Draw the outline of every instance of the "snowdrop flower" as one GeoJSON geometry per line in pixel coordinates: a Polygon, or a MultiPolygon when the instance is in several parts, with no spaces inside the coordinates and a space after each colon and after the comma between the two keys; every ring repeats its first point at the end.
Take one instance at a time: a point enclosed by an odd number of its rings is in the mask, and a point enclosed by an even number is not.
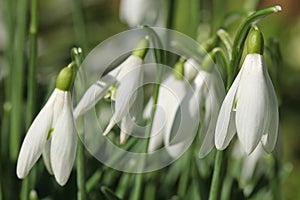
{"type": "Polygon", "coordinates": [[[256,167],[258,166],[261,161],[263,161],[264,154],[266,154],[263,149],[263,147],[261,143],[257,145],[257,146],[250,155],[247,155],[243,150],[241,143],[237,140],[234,145],[234,147],[232,153],[233,158],[237,159],[242,161],[241,170],[238,174],[238,176],[243,186],[250,181],[253,177],[254,176],[256,167]]]}
{"type": "Polygon", "coordinates": [[[278,118],[279,118],[277,101],[274,89],[270,78],[268,74],[266,65],[263,56],[263,39],[260,31],[257,29],[252,30],[249,36],[247,45],[248,49],[248,54],[245,59],[241,69],[226,96],[221,108],[216,127],[215,144],[217,149],[222,150],[226,148],[237,131],[238,138],[245,152],[249,154],[255,149],[260,141],[262,142],[264,148],[267,152],[271,152],[274,148],[276,143],[278,132],[278,118]]]}
{"type": "Polygon", "coordinates": [[[17,176],[20,178],[24,178],[42,154],[44,162],[50,174],[54,174],[56,180],[61,186],[65,185],[70,175],[76,154],[77,142],[77,135],[76,126],[74,121],[73,114],[71,95],[70,91],[74,76],[73,71],[74,64],[72,63],[67,67],[63,68],[59,74],[56,83],[56,87],[49,99],[35,119],[29,129],[23,142],[19,155],[17,163],[17,176]]]}
{"type": "Polygon", "coordinates": [[[194,59],[189,59],[186,63],[200,69],[196,77],[193,82],[192,88],[188,91],[186,96],[183,99],[180,106],[181,110],[181,117],[179,117],[179,109],[176,114],[176,119],[174,122],[175,126],[180,123],[179,129],[173,128],[172,135],[175,135],[173,139],[169,141],[169,145],[174,147],[169,148],[171,153],[175,155],[178,154],[190,143],[197,131],[199,124],[201,128],[199,129],[200,145],[199,157],[203,158],[211,151],[214,146],[214,133],[218,115],[222,102],[225,96],[225,88],[221,77],[217,69],[213,66],[214,64],[210,56],[206,56],[202,64],[202,68],[194,59]]]}
{"type": "MultiPolygon", "coordinates": [[[[142,82],[143,74],[143,67],[142,69],[143,60],[147,53],[147,48],[149,45],[149,41],[148,37],[143,38],[145,39],[140,40],[135,49],[129,57],[120,65],[115,69],[91,86],[86,92],[76,107],[74,112],[75,119],[95,106],[95,104],[107,94],[107,92],[110,92],[110,96],[115,102],[115,111],[110,121],[108,126],[103,134],[104,136],[108,134],[115,124],[123,120],[129,120],[125,118],[127,116],[129,108],[137,104],[132,103],[138,98],[133,97],[134,91],[140,87],[142,82]]],[[[125,143],[126,137],[122,131],[121,143],[125,143]]],[[[126,130],[130,129],[130,127],[126,127],[126,130]]]]}
{"type": "Polygon", "coordinates": [[[125,22],[131,27],[135,27],[139,25],[144,24],[152,26],[162,26],[164,27],[166,22],[165,17],[166,14],[163,1],[159,0],[121,0],[120,5],[120,16],[121,20],[125,22]]]}
{"type": "MultiPolygon", "coordinates": [[[[148,152],[152,152],[159,148],[163,141],[168,146],[171,131],[178,107],[180,103],[186,94],[189,84],[187,80],[190,80],[190,81],[194,78],[197,71],[194,66],[190,65],[185,65],[185,59],[180,59],[180,61],[175,65],[174,70],[175,73],[168,74],[168,76],[161,84],[158,97],[157,108],[153,120],[149,142],[148,148],[148,152]],[[186,80],[183,80],[183,75],[186,80]]],[[[150,112],[153,100],[151,99],[145,109],[149,113],[144,115],[150,117],[150,112]]]]}

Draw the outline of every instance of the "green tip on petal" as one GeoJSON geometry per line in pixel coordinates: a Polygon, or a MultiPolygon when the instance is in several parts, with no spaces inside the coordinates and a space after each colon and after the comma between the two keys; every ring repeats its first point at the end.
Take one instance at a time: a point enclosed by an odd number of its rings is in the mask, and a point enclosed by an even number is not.
{"type": "Polygon", "coordinates": [[[135,48],[132,53],[132,55],[136,56],[142,59],[146,56],[148,50],[149,44],[149,38],[147,35],[146,37],[140,40],[135,47],[135,48]]]}
{"type": "Polygon", "coordinates": [[[63,91],[69,91],[71,87],[73,80],[73,66],[76,64],[72,63],[67,67],[63,68],[60,72],[56,80],[56,88],[57,88],[63,91]]]}
{"type": "Polygon", "coordinates": [[[264,47],[264,43],[263,36],[259,29],[256,27],[254,27],[249,34],[247,42],[247,48],[248,54],[259,54],[263,55],[264,47]]]}
{"type": "Polygon", "coordinates": [[[184,64],[186,60],[186,58],[182,57],[181,57],[179,61],[174,65],[174,73],[175,79],[180,80],[182,80],[184,76],[184,64]]]}
{"type": "Polygon", "coordinates": [[[202,62],[202,64],[201,69],[207,72],[211,72],[213,68],[213,67],[215,64],[213,58],[214,60],[214,53],[212,52],[208,54],[204,57],[204,58],[202,62]]]}

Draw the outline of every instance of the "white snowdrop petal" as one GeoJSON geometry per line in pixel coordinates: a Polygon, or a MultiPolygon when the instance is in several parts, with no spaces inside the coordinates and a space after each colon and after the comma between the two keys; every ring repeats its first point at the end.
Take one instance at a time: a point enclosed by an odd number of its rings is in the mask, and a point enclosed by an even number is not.
{"type": "Polygon", "coordinates": [[[149,141],[148,148],[148,152],[152,152],[156,150],[162,145],[163,141],[163,135],[165,130],[164,128],[167,118],[165,111],[160,107],[156,107],[156,111],[154,115],[149,141]]]}
{"type": "Polygon", "coordinates": [[[229,144],[236,132],[235,121],[235,111],[233,111],[236,97],[236,93],[238,88],[241,76],[243,69],[243,67],[242,67],[229,90],[222,104],[217,121],[215,133],[215,143],[216,147],[218,150],[222,150],[226,148],[229,144]]]}
{"type": "Polygon", "coordinates": [[[51,142],[51,140],[52,142],[51,137],[46,143],[42,154],[43,160],[46,168],[49,173],[49,174],[53,175],[53,172],[50,159],[50,154],[51,142]]]}
{"type": "Polygon", "coordinates": [[[259,160],[263,155],[263,149],[261,145],[259,144],[255,149],[249,156],[245,156],[244,159],[242,167],[241,175],[241,179],[246,183],[250,181],[252,178],[254,174],[255,169],[259,160]]]}
{"type": "Polygon", "coordinates": [[[114,117],[112,117],[115,121],[113,122],[118,123],[127,112],[129,112],[129,109],[136,97],[137,92],[134,92],[141,86],[140,82],[141,70],[142,72],[141,67],[138,67],[128,72],[128,74],[123,77],[120,81],[120,84],[117,90],[115,105],[115,108],[114,117]]]}
{"type": "Polygon", "coordinates": [[[219,100],[218,101],[216,94],[215,96],[215,91],[211,90],[210,91],[207,95],[207,98],[205,102],[205,108],[204,119],[201,124],[202,124],[202,128],[200,130],[200,145],[199,158],[203,158],[213,149],[214,145],[214,134],[218,116],[219,111],[220,107],[219,100]]]}
{"type": "Polygon", "coordinates": [[[158,17],[161,8],[159,0],[150,0],[152,1],[146,0],[122,0],[120,3],[120,16],[121,20],[127,23],[130,27],[134,27],[143,24],[153,25],[157,22],[159,15],[158,17]]]}
{"type": "Polygon", "coordinates": [[[264,130],[265,124],[265,120],[267,116],[266,111],[268,107],[268,98],[267,100],[268,93],[266,83],[264,79],[263,72],[263,68],[261,60],[258,54],[248,54],[245,60],[243,73],[241,78],[240,83],[238,90],[238,97],[236,111],[236,127],[238,136],[243,148],[247,154],[250,154],[256,147],[261,139],[264,130]]]}
{"type": "Polygon", "coordinates": [[[185,149],[192,143],[198,127],[200,119],[199,114],[199,107],[200,103],[198,97],[198,92],[191,88],[183,99],[177,110],[173,123],[171,133],[168,139],[171,140],[166,144],[166,148],[169,154],[174,158],[176,158],[183,154],[185,149]]]}
{"type": "Polygon", "coordinates": [[[189,82],[193,81],[201,67],[200,66],[197,61],[191,58],[187,60],[184,64],[184,76],[189,82]]]}
{"type": "Polygon", "coordinates": [[[278,134],[279,120],[279,116],[277,99],[275,91],[271,80],[267,71],[266,65],[265,64],[263,60],[264,68],[264,74],[266,79],[268,94],[269,95],[268,100],[268,115],[269,113],[267,120],[268,122],[262,138],[262,143],[264,148],[268,153],[272,152],[275,147],[277,140],[278,134]]]}
{"type": "Polygon", "coordinates": [[[182,100],[186,94],[187,90],[186,82],[181,80],[176,80],[172,74],[166,81],[166,82],[162,84],[160,91],[159,98],[161,107],[165,109],[166,122],[165,126],[164,141],[165,145],[169,144],[171,135],[172,125],[174,124],[174,120],[179,106],[182,100]]]}
{"type": "Polygon", "coordinates": [[[55,90],[56,94],[55,103],[53,105],[53,114],[52,127],[50,128],[54,128],[53,126],[56,124],[58,117],[60,114],[62,110],[64,105],[64,101],[65,91],[60,90],[56,88],[55,90]]]}
{"type": "Polygon", "coordinates": [[[17,163],[17,175],[19,178],[23,178],[27,175],[42,153],[46,143],[49,130],[50,130],[53,118],[53,110],[52,108],[56,98],[57,94],[56,89],[51,96],[46,104],[39,113],[34,120],[27,133],[23,142],[19,155],[17,163]]]}
{"type": "Polygon", "coordinates": [[[125,61],[118,66],[118,67],[120,70],[121,71],[117,74],[116,78],[118,82],[121,82],[125,76],[133,76],[129,73],[135,69],[141,68],[142,63],[143,65],[143,60],[139,57],[132,55],[130,55],[125,61]]]}
{"type": "Polygon", "coordinates": [[[74,117],[76,118],[78,117],[92,108],[96,105],[99,100],[103,98],[110,87],[115,83],[116,83],[116,79],[112,76],[109,74],[102,78],[94,84],[89,87],[74,110],[74,117]]]}
{"type": "Polygon", "coordinates": [[[129,136],[130,135],[131,135],[134,125],[134,123],[131,118],[131,117],[129,113],[121,120],[120,135],[120,144],[124,144],[129,136]]]}
{"type": "Polygon", "coordinates": [[[77,142],[77,133],[73,115],[71,97],[69,92],[65,92],[64,101],[64,105],[56,124],[55,125],[53,134],[52,132],[51,151],[50,155],[51,157],[51,163],[55,178],[57,182],[61,185],[65,185],[70,175],[75,158],[76,154],[77,142]]]}

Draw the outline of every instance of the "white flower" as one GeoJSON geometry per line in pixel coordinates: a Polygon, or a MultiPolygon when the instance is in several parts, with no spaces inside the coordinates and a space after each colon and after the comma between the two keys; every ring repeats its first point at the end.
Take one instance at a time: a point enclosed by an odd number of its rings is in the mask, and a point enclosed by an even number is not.
{"type": "Polygon", "coordinates": [[[130,134],[133,127],[132,124],[128,125],[127,122],[129,122],[130,117],[129,114],[130,109],[137,111],[136,107],[140,106],[140,98],[136,98],[137,96],[137,92],[142,85],[143,79],[143,65],[144,59],[147,53],[149,44],[149,39],[147,35],[146,37],[140,40],[137,44],[131,55],[120,65],[114,70],[91,86],[85,93],[75,109],[74,114],[76,118],[89,110],[94,107],[97,102],[106,95],[110,88],[115,87],[111,92],[111,99],[115,101],[115,108],[114,113],[107,127],[103,133],[104,136],[106,136],[114,126],[117,122],[123,121],[121,126],[126,130],[121,132],[120,142],[123,143],[125,142],[127,138],[126,133],[130,134]]]}
{"type": "Polygon", "coordinates": [[[152,26],[165,26],[165,18],[164,5],[163,1],[157,0],[121,0],[120,5],[120,16],[121,20],[125,22],[131,27],[135,27],[139,25],[146,24],[152,26]]]}
{"type": "Polygon", "coordinates": [[[143,72],[142,68],[143,60],[139,57],[131,55],[119,66],[114,70],[108,74],[91,86],[88,89],[76,107],[74,111],[74,116],[76,118],[89,110],[94,107],[97,102],[104,97],[107,92],[112,86],[116,85],[117,89],[115,94],[113,94],[113,99],[115,99],[115,112],[110,122],[108,127],[104,133],[104,135],[107,135],[113,126],[120,121],[127,114],[128,108],[135,98],[131,98],[135,90],[141,86],[143,72]]]}
{"type": "Polygon", "coordinates": [[[171,133],[174,137],[169,143],[170,146],[169,151],[174,155],[179,154],[186,146],[192,142],[193,137],[196,133],[200,123],[199,135],[200,137],[200,146],[199,157],[203,158],[211,151],[214,146],[214,135],[216,123],[221,104],[225,96],[225,90],[223,82],[218,72],[212,65],[210,71],[201,70],[199,64],[195,60],[189,59],[186,63],[186,65],[191,65],[198,69],[200,69],[196,77],[193,82],[192,88],[188,91],[186,96],[184,97],[178,110],[177,111],[174,126],[178,126],[180,123],[179,128],[173,128],[171,133]]]}
{"type": "Polygon", "coordinates": [[[71,96],[70,92],[61,90],[56,88],[47,102],[35,119],[30,127],[24,140],[19,155],[17,165],[17,176],[20,178],[24,178],[39,158],[42,153],[43,155],[44,162],[50,174],[54,174],[56,180],[61,186],[65,185],[70,175],[76,154],[77,142],[77,133],[73,115],[71,96]]]}
{"type": "MultiPolygon", "coordinates": [[[[156,109],[153,120],[151,131],[148,148],[148,152],[152,152],[159,148],[163,141],[170,137],[170,134],[173,123],[177,109],[181,101],[185,95],[187,90],[187,86],[185,81],[181,80],[177,80],[173,74],[170,74],[161,84],[160,86],[157,105],[156,104],[156,109]]],[[[153,101],[153,100],[150,101],[151,106],[153,101]]]]}
{"type": "MultiPolygon", "coordinates": [[[[194,65],[186,65],[185,63],[184,70],[184,77],[188,80],[181,79],[177,79],[173,73],[169,74],[167,78],[161,83],[158,97],[158,101],[156,107],[156,109],[153,120],[150,137],[149,141],[148,152],[154,151],[159,148],[163,141],[167,148],[171,156],[177,156],[178,154],[174,152],[177,148],[176,147],[174,151],[172,150],[169,151],[171,134],[175,119],[178,108],[182,100],[186,94],[189,86],[189,81],[193,80],[197,71],[194,65]]],[[[149,104],[152,105],[153,99],[151,99],[145,110],[149,113],[145,115],[150,117],[149,111],[151,110],[149,104]]]]}
{"type": "Polygon", "coordinates": [[[246,57],[242,67],[226,96],[221,108],[216,127],[215,144],[217,149],[222,150],[226,148],[237,131],[238,138],[245,152],[249,154],[254,150],[260,141],[262,142],[264,148],[267,152],[271,152],[274,148],[276,143],[278,132],[278,118],[279,118],[277,101],[274,89],[270,78],[268,74],[263,56],[259,54],[248,54],[246,57]]]}

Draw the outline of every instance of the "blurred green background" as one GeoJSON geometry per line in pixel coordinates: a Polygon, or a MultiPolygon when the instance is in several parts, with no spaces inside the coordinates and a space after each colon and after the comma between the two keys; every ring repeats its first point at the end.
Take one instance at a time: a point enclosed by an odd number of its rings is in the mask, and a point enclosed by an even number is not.
{"type": "MultiPolygon", "coordinates": [[[[222,15],[239,10],[257,3],[259,8],[278,4],[282,6],[283,11],[266,18],[258,24],[266,39],[273,37],[279,39],[283,62],[279,73],[280,91],[282,96],[282,100],[280,110],[280,119],[282,146],[282,165],[284,169],[282,185],[284,198],[293,200],[300,199],[300,137],[299,133],[300,117],[300,1],[296,0],[287,0],[283,1],[275,0],[253,1],[227,0],[222,3],[222,7],[217,9],[221,12],[216,15],[221,18],[222,15]]],[[[54,86],[54,79],[61,68],[70,62],[70,49],[75,46],[78,46],[73,20],[73,1],[68,0],[39,1],[38,46],[37,69],[37,76],[38,88],[37,92],[38,100],[36,108],[40,108],[43,105],[45,98],[54,86]]],[[[91,50],[102,41],[120,32],[128,29],[127,25],[121,22],[119,18],[119,0],[83,0],[84,18],[86,25],[87,40],[88,45],[87,50],[91,50]]],[[[4,52],[8,42],[8,37],[5,25],[6,9],[2,0],[0,3],[0,101],[1,105],[0,112],[0,120],[3,113],[4,108],[9,105],[5,98],[4,92],[5,90],[4,81],[9,72],[9,66],[4,57],[4,52]]],[[[184,26],[190,23],[183,20],[183,24],[177,24],[176,30],[182,31],[184,26]]],[[[181,11],[180,15],[186,15],[190,10],[181,11]]],[[[27,20],[28,25],[30,13],[28,5],[27,20]]],[[[27,55],[29,50],[26,44],[24,54],[27,55]]],[[[5,167],[5,160],[0,160],[2,167],[5,167]]],[[[209,22],[209,17],[203,16],[205,21],[209,22]]],[[[27,72],[25,68],[24,75],[25,78],[27,72]]],[[[26,99],[25,93],[22,99],[26,99]]],[[[213,0],[214,4],[219,1],[213,0]]],[[[232,28],[233,34],[236,29],[232,28]]],[[[12,13],[16,16],[19,13],[12,13]]],[[[13,172],[11,176],[16,176],[13,172]]]]}

